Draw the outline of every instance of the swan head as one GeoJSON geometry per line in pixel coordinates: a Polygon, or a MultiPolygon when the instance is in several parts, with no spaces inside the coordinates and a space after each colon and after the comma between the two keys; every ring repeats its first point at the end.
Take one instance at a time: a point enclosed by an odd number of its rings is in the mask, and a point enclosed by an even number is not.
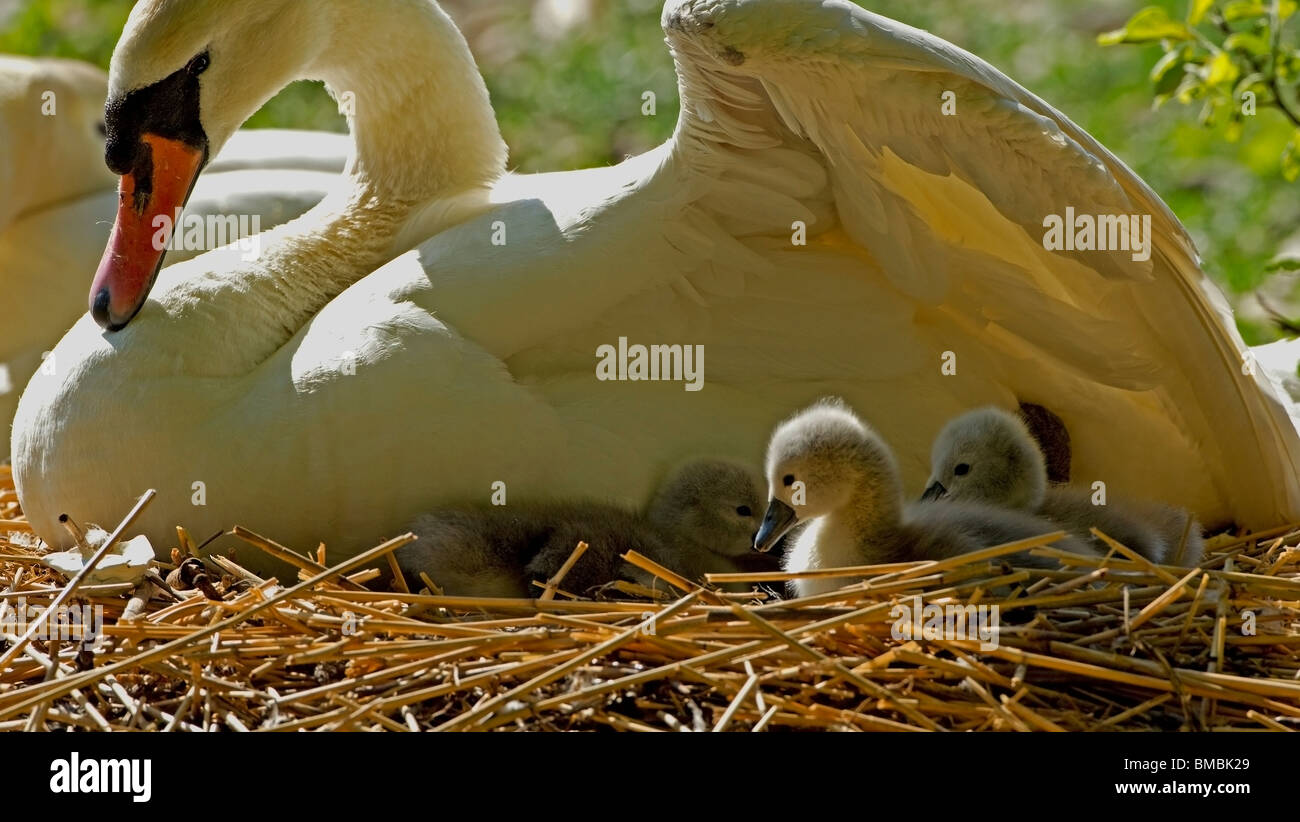
{"type": "Polygon", "coordinates": [[[773,433],[766,453],[765,470],[769,488],[769,502],[753,547],[765,553],[797,524],[853,507],[856,513],[884,519],[897,518],[901,503],[901,482],[895,457],[879,435],[840,400],[823,400],[780,424],[773,433]]]}
{"type": "Polygon", "coordinates": [[[758,529],[762,500],[756,472],[741,464],[723,460],[698,460],[685,465],[672,473],[657,492],[648,510],[649,520],[686,547],[698,552],[705,551],[728,557],[744,556],[749,552],[758,529]]]}
{"type": "Polygon", "coordinates": [[[110,170],[120,176],[119,208],[112,235],[90,291],[90,310],[97,323],[111,331],[124,327],[141,308],[163,263],[167,234],[205,164],[251,115],[284,86],[309,70],[317,52],[323,18],[314,4],[280,0],[143,0],[134,6],[112,58],[104,122],[107,136],[105,159],[110,170]]]}
{"type": "Polygon", "coordinates": [[[1044,457],[1024,423],[1015,414],[991,407],[971,411],[950,421],[934,441],[931,458],[931,473],[923,499],[947,498],[990,503],[1018,509],[1035,510],[1042,504],[1046,492],[1047,472],[1044,457]]]}

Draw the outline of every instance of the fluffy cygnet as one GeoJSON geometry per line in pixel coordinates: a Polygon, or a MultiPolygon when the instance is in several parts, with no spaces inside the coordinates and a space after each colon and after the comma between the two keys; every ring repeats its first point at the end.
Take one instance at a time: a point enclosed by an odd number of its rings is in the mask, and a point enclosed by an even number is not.
{"type": "Polygon", "coordinates": [[[420,539],[396,552],[401,569],[416,578],[422,570],[450,596],[534,597],[540,590],[530,582],[547,580],[557,572],[581,540],[590,548],[565,576],[560,587],[579,595],[619,578],[652,586],[654,578],[619,558],[631,549],[696,582],[706,573],[735,572],[750,551],[762,502],[755,473],[742,465],[720,460],[699,460],[680,467],[664,481],[644,516],[601,503],[554,503],[447,509],[420,516],[409,529],[420,539]]]}
{"type": "MultiPolygon", "coordinates": [[[[1092,540],[1089,529],[1093,526],[1156,563],[1191,566],[1200,562],[1203,551],[1201,529],[1188,511],[1172,506],[1150,502],[1109,500],[1103,505],[1094,505],[1090,490],[1049,484],[1043,456],[1023,422],[1011,413],[992,407],[973,410],[950,421],[935,440],[931,460],[932,472],[923,498],[981,502],[1036,513],[1054,522],[1080,538],[1092,540]]],[[[1098,539],[1097,548],[1105,548],[1098,539]]]]}
{"type": "MultiPolygon", "coordinates": [[[[754,547],[766,551],[795,524],[809,522],[787,554],[784,569],[791,571],[944,558],[1060,529],[1032,514],[972,502],[941,505],[904,503],[901,479],[893,453],[877,434],[840,401],[824,400],[778,425],[771,438],[765,462],[771,498],[754,547]]],[[[848,584],[846,579],[793,580],[791,589],[798,597],[831,591],[848,584]]],[[[1062,549],[1089,554],[1095,553],[1086,542],[1068,537],[1055,544],[1062,549]]],[[[1057,563],[1025,553],[1012,555],[1013,562],[1051,567],[1057,563]]]]}

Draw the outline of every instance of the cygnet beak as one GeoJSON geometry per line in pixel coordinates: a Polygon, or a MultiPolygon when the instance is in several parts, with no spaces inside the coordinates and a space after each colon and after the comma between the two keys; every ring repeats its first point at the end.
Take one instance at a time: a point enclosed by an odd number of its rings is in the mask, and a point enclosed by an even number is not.
{"type": "Polygon", "coordinates": [[[774,498],[770,501],[760,528],[754,539],[754,550],[765,553],[770,551],[777,543],[797,522],[797,515],[794,509],[786,503],[774,498]]]}
{"type": "Polygon", "coordinates": [[[941,499],[947,495],[947,490],[940,482],[935,481],[927,487],[921,497],[921,501],[931,501],[941,499]]]}

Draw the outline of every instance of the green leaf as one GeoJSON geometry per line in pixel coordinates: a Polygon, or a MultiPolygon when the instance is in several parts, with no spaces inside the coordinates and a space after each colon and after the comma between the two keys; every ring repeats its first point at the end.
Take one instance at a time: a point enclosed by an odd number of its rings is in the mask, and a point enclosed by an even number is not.
{"type": "Polygon", "coordinates": [[[1276,72],[1279,79],[1284,83],[1290,83],[1294,82],[1295,78],[1300,75],[1300,52],[1296,53],[1290,53],[1282,52],[1278,57],[1276,64],[1276,72]]]}
{"type": "Polygon", "coordinates": [[[1209,10],[1213,6],[1214,0],[1192,0],[1189,10],[1187,24],[1194,26],[1200,23],[1204,16],[1209,10]]]}
{"type": "Polygon", "coordinates": [[[1241,137],[1243,129],[1243,116],[1238,108],[1230,118],[1225,128],[1225,139],[1230,143],[1235,143],[1239,141],[1241,137]]]}
{"type": "Polygon", "coordinates": [[[1244,94],[1248,91],[1255,91],[1257,95],[1261,91],[1266,89],[1267,77],[1260,73],[1256,72],[1247,75],[1239,80],[1233,91],[1233,96],[1236,100],[1241,101],[1244,94]]]}
{"type": "Polygon", "coordinates": [[[1258,57],[1266,57],[1272,52],[1269,42],[1264,38],[1254,34],[1241,32],[1233,34],[1226,38],[1223,45],[1225,51],[1246,53],[1258,57]]]}
{"type": "MultiPolygon", "coordinates": [[[[1164,75],[1155,85],[1154,93],[1158,96],[1162,96],[1167,97],[1175,93],[1183,79],[1185,72],[1180,71],[1171,71],[1164,75]]],[[[1179,67],[1181,70],[1182,64],[1179,67]]]]}
{"type": "Polygon", "coordinates": [[[1222,103],[1220,98],[1206,99],[1198,116],[1198,123],[1204,127],[1213,127],[1217,122],[1222,103]]]}
{"type": "Polygon", "coordinates": [[[1194,100],[1204,96],[1206,92],[1206,86],[1198,74],[1191,72],[1186,72],[1182,81],[1174,93],[1174,97],[1182,104],[1189,104],[1194,100]]]}
{"type": "Polygon", "coordinates": [[[1257,0],[1233,0],[1224,5],[1223,10],[1224,19],[1228,22],[1234,22],[1268,15],[1268,9],[1264,2],[1257,0]]]}
{"type": "Polygon", "coordinates": [[[1185,22],[1172,20],[1165,9],[1158,7],[1147,7],[1135,14],[1122,29],[1104,33],[1097,37],[1100,45],[1113,45],[1123,43],[1149,43],[1164,40],[1184,41],[1194,39],[1191,31],[1185,22]]]}
{"type": "Polygon", "coordinates": [[[1167,51],[1151,70],[1150,79],[1154,83],[1156,95],[1166,97],[1174,92],[1182,81],[1185,72],[1184,68],[1188,65],[1187,52],[1183,47],[1167,51]]]}
{"type": "MultiPolygon", "coordinates": [[[[1271,10],[1271,0],[1233,0],[1224,5],[1223,10],[1224,19],[1228,22],[1235,22],[1252,18],[1269,17],[1271,10]]],[[[1297,0],[1281,0],[1279,8],[1279,15],[1280,21],[1284,21],[1294,15],[1297,9],[1297,0]]]]}
{"type": "Polygon", "coordinates": [[[1282,157],[1282,172],[1285,179],[1293,183],[1300,175],[1300,129],[1297,129],[1284,150],[1282,157]]]}
{"type": "Polygon", "coordinates": [[[1264,267],[1264,272],[1274,272],[1296,270],[1300,270],[1300,257],[1282,257],[1268,263],[1264,267]]]}
{"type": "Polygon", "coordinates": [[[1239,70],[1227,52],[1219,52],[1209,61],[1205,68],[1205,74],[1206,84],[1212,87],[1234,84],[1239,76],[1239,70]]]}

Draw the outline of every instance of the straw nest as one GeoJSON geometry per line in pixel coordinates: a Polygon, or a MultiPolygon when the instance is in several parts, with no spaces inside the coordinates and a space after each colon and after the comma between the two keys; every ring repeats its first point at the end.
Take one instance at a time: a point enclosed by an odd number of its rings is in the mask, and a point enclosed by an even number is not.
{"type": "MultiPolygon", "coordinates": [[[[180,528],[171,564],[137,588],[83,586],[44,568],[5,469],[0,468],[0,729],[329,730],[891,730],[1296,730],[1300,718],[1300,526],[1212,540],[1199,569],[1158,568],[1119,544],[1104,560],[1064,554],[1049,547],[1052,535],[949,560],[856,569],[840,592],[783,601],[760,588],[745,596],[698,588],[640,557],[630,557],[664,581],[659,591],[611,591],[597,601],[564,594],[562,572],[531,601],[439,597],[431,580],[380,579],[391,552],[411,538],[403,536],[330,568],[324,550],[308,558],[240,528],[237,537],[302,569],[295,586],[259,578],[222,556],[204,556],[180,528]],[[896,604],[998,604],[1002,622],[996,648],[972,640],[897,636],[896,604]],[[31,612],[74,604],[104,607],[103,634],[89,651],[76,642],[41,639],[39,620],[14,623],[14,609],[20,601],[31,612]],[[1003,557],[1026,547],[1062,561],[1057,570],[1012,568],[1003,557]]],[[[718,576],[710,581],[774,584],[787,574],[718,576]]]]}

